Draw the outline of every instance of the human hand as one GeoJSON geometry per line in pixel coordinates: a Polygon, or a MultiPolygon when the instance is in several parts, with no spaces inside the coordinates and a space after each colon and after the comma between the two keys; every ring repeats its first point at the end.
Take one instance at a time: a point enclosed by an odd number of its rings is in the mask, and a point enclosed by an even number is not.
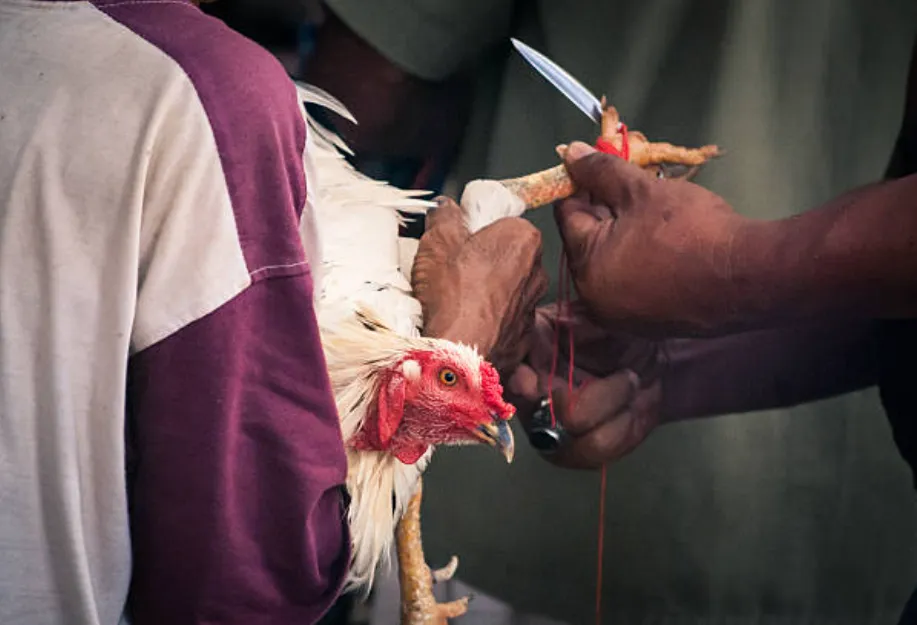
{"type": "Polygon", "coordinates": [[[424,317],[424,334],[477,346],[479,351],[502,373],[511,373],[527,352],[536,304],[547,290],[547,277],[541,265],[541,233],[529,222],[520,218],[502,218],[472,235],[466,227],[463,210],[452,200],[441,197],[438,207],[427,216],[427,228],[419,244],[412,269],[414,295],[422,305],[424,317]]]}
{"type": "Polygon", "coordinates": [[[518,417],[527,431],[531,431],[534,413],[543,398],[549,397],[553,403],[555,416],[565,435],[556,452],[543,456],[553,463],[567,468],[594,469],[624,456],[638,446],[660,422],[661,384],[660,350],[654,342],[614,332],[589,320],[580,304],[575,303],[561,313],[557,305],[538,308],[529,352],[524,363],[519,366],[507,384],[507,399],[516,406],[518,417]],[[569,332],[573,333],[573,392],[569,390],[568,374],[570,362],[569,332]],[[556,352],[558,363],[552,363],[556,352]]]}
{"type": "Polygon", "coordinates": [[[595,316],[620,328],[655,333],[699,333],[728,329],[736,322],[734,315],[743,277],[734,273],[736,255],[742,253],[743,240],[751,221],[737,214],[722,198],[695,184],[682,180],[657,179],[619,158],[597,152],[585,144],[575,143],[566,151],[565,162],[579,193],[559,204],[554,211],[579,296],[595,316]]]}

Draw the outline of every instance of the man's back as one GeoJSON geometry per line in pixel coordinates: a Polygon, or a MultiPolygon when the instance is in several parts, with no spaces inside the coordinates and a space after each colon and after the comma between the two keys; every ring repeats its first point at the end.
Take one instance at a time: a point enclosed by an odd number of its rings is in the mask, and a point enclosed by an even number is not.
{"type": "Polygon", "coordinates": [[[65,623],[111,625],[121,620],[130,586],[134,622],[309,622],[323,611],[340,586],[347,555],[339,495],[346,465],[311,308],[312,282],[296,226],[306,198],[301,161],[305,131],[291,84],[267,55],[185,2],[43,2],[0,0],[0,403],[0,620],[4,625],[65,623]],[[221,63],[215,51],[224,48],[232,63],[221,63]]]}

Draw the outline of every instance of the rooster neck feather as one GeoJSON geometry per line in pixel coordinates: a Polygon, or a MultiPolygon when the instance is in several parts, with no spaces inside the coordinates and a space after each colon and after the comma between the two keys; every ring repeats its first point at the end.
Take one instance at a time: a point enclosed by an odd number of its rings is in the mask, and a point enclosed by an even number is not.
{"type": "MultiPolygon", "coordinates": [[[[351,316],[322,329],[323,340],[331,383],[341,421],[342,434],[346,445],[359,432],[377,400],[382,373],[399,365],[409,354],[421,352],[433,354],[442,353],[479,365],[480,357],[474,348],[431,338],[401,336],[385,326],[371,310],[360,306],[351,316]]],[[[347,486],[351,499],[348,517],[351,531],[352,551],[348,588],[370,588],[379,565],[388,566],[395,529],[433,453],[432,445],[417,463],[406,465],[387,452],[348,449],[348,465],[347,486]]]]}

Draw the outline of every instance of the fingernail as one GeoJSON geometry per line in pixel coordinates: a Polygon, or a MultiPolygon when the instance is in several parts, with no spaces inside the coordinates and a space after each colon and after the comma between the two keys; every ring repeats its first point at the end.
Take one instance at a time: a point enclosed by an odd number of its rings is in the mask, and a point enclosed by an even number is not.
{"type": "Polygon", "coordinates": [[[632,385],[633,391],[637,391],[640,387],[640,378],[632,369],[627,371],[629,381],[632,385]]]}
{"type": "Polygon", "coordinates": [[[569,160],[575,160],[596,152],[596,150],[591,146],[582,142],[578,141],[571,143],[566,151],[566,158],[569,160]]]}
{"type": "Polygon", "coordinates": [[[555,147],[556,154],[557,153],[561,158],[565,158],[564,157],[568,148],[567,144],[560,144],[555,147]]]}

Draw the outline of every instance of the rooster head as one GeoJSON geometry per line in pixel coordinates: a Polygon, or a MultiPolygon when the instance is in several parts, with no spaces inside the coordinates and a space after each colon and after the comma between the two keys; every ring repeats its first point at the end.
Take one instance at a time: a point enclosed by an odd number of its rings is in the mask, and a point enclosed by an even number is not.
{"type": "Polygon", "coordinates": [[[473,349],[460,344],[433,340],[428,349],[412,349],[377,374],[378,387],[374,409],[369,410],[361,428],[351,442],[356,449],[386,450],[405,464],[413,464],[425,454],[431,446],[485,443],[499,450],[510,463],[513,459],[514,441],[508,422],[514,414],[514,407],[503,400],[503,391],[497,371],[473,349]]]}

